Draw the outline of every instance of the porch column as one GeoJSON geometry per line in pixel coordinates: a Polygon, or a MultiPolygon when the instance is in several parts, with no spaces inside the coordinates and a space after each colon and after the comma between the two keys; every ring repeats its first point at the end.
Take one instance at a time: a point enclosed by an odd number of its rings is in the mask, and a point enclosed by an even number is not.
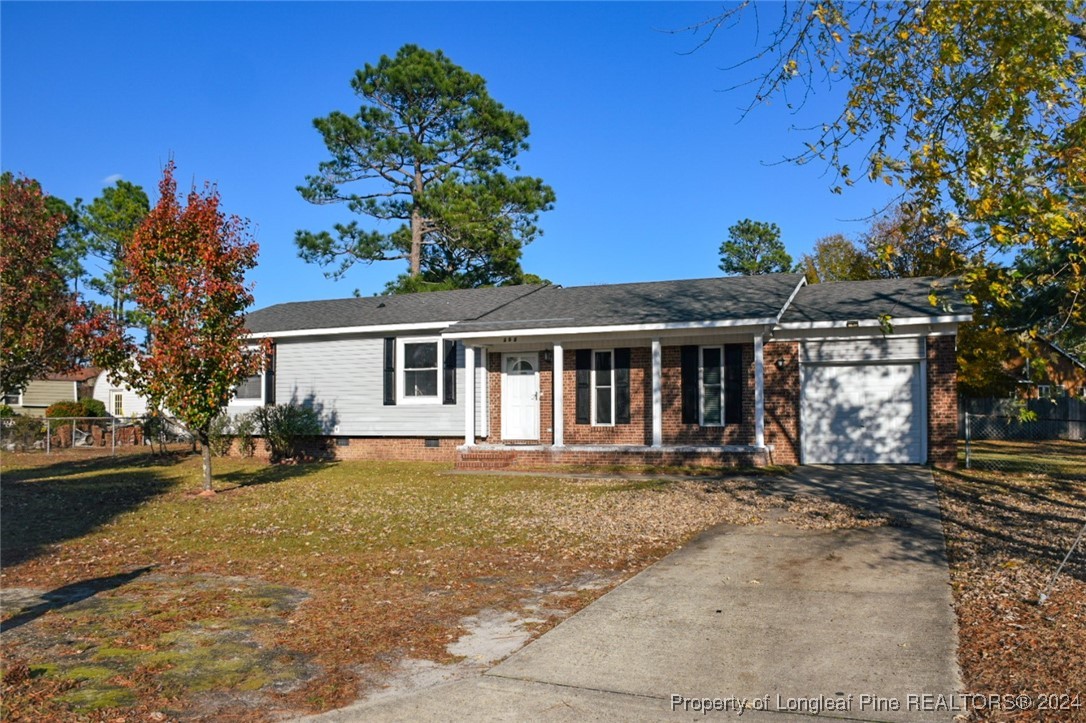
{"type": "Polygon", "coordinates": [[[465,445],[475,445],[475,348],[465,343],[464,348],[464,397],[465,419],[465,445]]]}
{"type": "Polygon", "coordinates": [[[662,352],[659,338],[654,338],[651,342],[652,386],[652,447],[662,447],[662,352]]]}
{"type": "Polygon", "coordinates": [[[563,348],[560,343],[554,343],[553,348],[552,395],[553,421],[552,425],[553,433],[553,446],[560,447],[564,446],[564,412],[563,373],[564,363],[563,348]]]}
{"type": "Polygon", "coordinates": [[[764,370],[763,337],[758,333],[754,338],[755,389],[754,393],[755,409],[755,445],[762,448],[765,444],[764,433],[764,370]]]}

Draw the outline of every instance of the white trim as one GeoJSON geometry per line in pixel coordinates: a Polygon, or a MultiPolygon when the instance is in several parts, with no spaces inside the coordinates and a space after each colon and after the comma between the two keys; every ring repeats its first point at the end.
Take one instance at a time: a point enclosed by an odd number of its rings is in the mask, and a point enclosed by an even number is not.
{"type": "Polygon", "coordinates": [[[464,344],[464,392],[463,390],[465,413],[465,445],[470,446],[475,443],[475,348],[464,344]]]}
{"type": "Polygon", "coordinates": [[[590,418],[591,426],[598,427],[614,427],[616,423],[615,394],[616,387],[615,360],[614,349],[591,349],[591,376],[590,380],[591,404],[590,418]],[[597,382],[596,353],[608,353],[611,359],[610,380],[610,422],[597,422],[597,382]]]}
{"type": "Polygon", "coordinates": [[[652,447],[657,448],[662,447],[662,352],[660,338],[652,338],[651,345],[652,377],[652,447]]]}
{"type": "Polygon", "coordinates": [[[781,319],[786,311],[794,300],[797,295],[802,288],[807,285],[807,281],[805,275],[803,275],[796,287],[792,292],[776,317],[775,323],[779,324],[781,319]]]}
{"type": "Polygon", "coordinates": [[[760,447],[764,445],[764,370],[763,337],[757,334],[754,338],[755,391],[754,395],[755,407],[755,444],[760,447]]]}
{"type": "Polygon", "coordinates": [[[754,327],[776,324],[776,319],[771,317],[759,319],[661,323],[573,327],[539,328],[518,329],[498,326],[496,323],[493,331],[478,330],[467,332],[443,333],[443,338],[458,339],[493,338],[497,335],[502,337],[543,336],[549,335],[560,336],[602,333],[617,333],[701,329],[715,329],[741,327],[754,327]]]}
{"type": "Polygon", "coordinates": [[[397,404],[414,405],[439,405],[443,403],[444,356],[443,351],[444,345],[440,337],[423,337],[407,336],[396,338],[396,390],[397,404]],[[405,396],[404,377],[406,371],[404,347],[405,344],[424,344],[426,343],[434,343],[436,348],[436,394],[424,396],[405,396]]]}
{"type": "MultiPolygon", "coordinates": [[[[856,320],[834,321],[796,322],[779,323],[778,328],[782,330],[815,329],[826,329],[882,327],[878,319],[858,319],[856,320]]],[[[890,318],[889,323],[893,326],[904,326],[924,324],[962,323],[972,321],[972,314],[961,314],[927,317],[890,318]]]]}
{"type": "Polygon", "coordinates": [[[712,428],[723,427],[728,424],[725,411],[726,405],[726,366],[724,345],[705,345],[698,347],[698,359],[699,427],[708,427],[712,428]],[[704,353],[705,349],[717,349],[720,354],[720,380],[719,384],[720,388],[719,400],[720,404],[720,421],[715,423],[706,423],[704,411],[706,398],[704,380],[704,353]]]}
{"type": "Polygon", "coordinates": [[[564,349],[560,343],[554,343],[553,348],[552,380],[553,420],[552,432],[553,436],[553,447],[564,447],[564,349]]]}
{"type": "Polygon", "coordinates": [[[455,320],[399,324],[372,325],[360,326],[289,330],[249,333],[246,338],[258,339],[265,338],[281,338],[336,335],[427,330],[433,330],[437,332],[459,322],[455,320]]]}
{"type": "Polygon", "coordinates": [[[712,453],[762,453],[774,450],[774,444],[761,447],[749,445],[692,446],[672,445],[657,447],[641,445],[569,445],[557,450],[551,445],[537,444],[478,444],[469,449],[463,446],[457,448],[462,451],[525,451],[586,452],[632,452],[636,453],[651,452],[712,453]]]}
{"type": "Polygon", "coordinates": [[[123,390],[111,390],[109,395],[110,405],[108,412],[111,417],[125,416],[125,412],[124,407],[123,390]],[[118,395],[121,399],[121,408],[120,412],[117,412],[117,407],[116,402],[118,395]]]}

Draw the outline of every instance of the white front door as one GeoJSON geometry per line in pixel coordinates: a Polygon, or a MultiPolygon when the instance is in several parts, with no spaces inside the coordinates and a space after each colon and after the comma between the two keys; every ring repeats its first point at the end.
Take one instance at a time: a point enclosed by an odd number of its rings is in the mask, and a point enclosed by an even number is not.
{"type": "Polygon", "coordinates": [[[539,440],[539,395],[538,352],[504,354],[503,358],[501,391],[502,395],[502,440],[539,440]]]}

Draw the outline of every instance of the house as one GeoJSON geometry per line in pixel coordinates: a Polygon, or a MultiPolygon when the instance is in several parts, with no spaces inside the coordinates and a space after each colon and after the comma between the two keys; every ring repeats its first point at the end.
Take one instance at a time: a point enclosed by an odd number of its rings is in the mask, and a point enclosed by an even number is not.
{"type": "Polygon", "coordinates": [[[585,465],[695,465],[793,463],[931,463],[950,467],[956,459],[955,333],[972,314],[944,282],[942,308],[928,302],[937,279],[882,280],[810,285],[798,274],[769,275],[575,287],[536,285],[280,304],[251,313],[246,322],[253,338],[271,338],[273,353],[264,374],[252,380],[235,409],[291,400],[314,406],[322,420],[330,447],[339,458],[446,460],[465,468],[585,465]]]}
{"type": "Polygon", "coordinates": [[[125,384],[114,384],[110,381],[108,373],[101,373],[95,381],[92,392],[92,398],[101,401],[105,406],[107,414],[114,417],[142,417],[148,414],[148,401],[125,384]]]}
{"type": "Polygon", "coordinates": [[[1030,359],[1018,354],[1006,364],[1007,372],[1018,381],[1018,394],[1029,399],[1049,399],[1080,396],[1086,399],[1086,363],[1050,340],[1039,336],[1033,343],[1038,351],[1039,360],[1030,359]]]}
{"type": "Polygon", "coordinates": [[[27,416],[44,417],[46,409],[55,402],[64,401],[78,401],[92,396],[92,390],[96,380],[101,374],[97,367],[86,367],[63,373],[49,374],[42,378],[30,381],[22,393],[5,393],[2,398],[2,403],[7,404],[15,413],[27,416]]]}

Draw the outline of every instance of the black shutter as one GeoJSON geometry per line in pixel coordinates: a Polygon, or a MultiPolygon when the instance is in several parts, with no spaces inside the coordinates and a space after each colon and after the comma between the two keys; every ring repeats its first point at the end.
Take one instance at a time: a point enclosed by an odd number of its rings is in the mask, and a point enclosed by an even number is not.
{"type": "Polygon", "coordinates": [[[591,391],[590,387],[591,371],[591,350],[584,349],[576,351],[576,424],[589,424],[591,415],[591,391]]]}
{"type": "Polygon", "coordinates": [[[683,345],[681,349],[681,381],[682,423],[687,424],[697,424],[699,420],[699,347],[695,345],[683,345]]]}
{"type": "Polygon", "coordinates": [[[391,337],[384,339],[384,371],[383,375],[384,397],[384,405],[396,405],[395,364],[395,351],[396,339],[391,337]]]}
{"type": "MultiPolygon", "coordinates": [[[[444,366],[443,393],[443,404],[450,405],[456,404],[456,367],[457,363],[456,352],[456,342],[451,340],[444,340],[444,349],[443,362],[444,366]]],[[[465,373],[471,373],[467,369],[465,373]]]]}
{"type": "Polygon", "coordinates": [[[615,424],[630,424],[630,419],[630,348],[619,348],[614,350],[615,424]]]}
{"type": "Polygon", "coordinates": [[[264,377],[264,404],[270,406],[276,405],[275,394],[276,349],[276,347],[273,341],[269,347],[265,362],[264,377]]]}
{"type": "Polygon", "coordinates": [[[724,410],[724,424],[741,424],[743,415],[743,393],[744,381],[743,358],[743,346],[739,344],[729,344],[724,346],[724,393],[725,397],[724,410]]]}

